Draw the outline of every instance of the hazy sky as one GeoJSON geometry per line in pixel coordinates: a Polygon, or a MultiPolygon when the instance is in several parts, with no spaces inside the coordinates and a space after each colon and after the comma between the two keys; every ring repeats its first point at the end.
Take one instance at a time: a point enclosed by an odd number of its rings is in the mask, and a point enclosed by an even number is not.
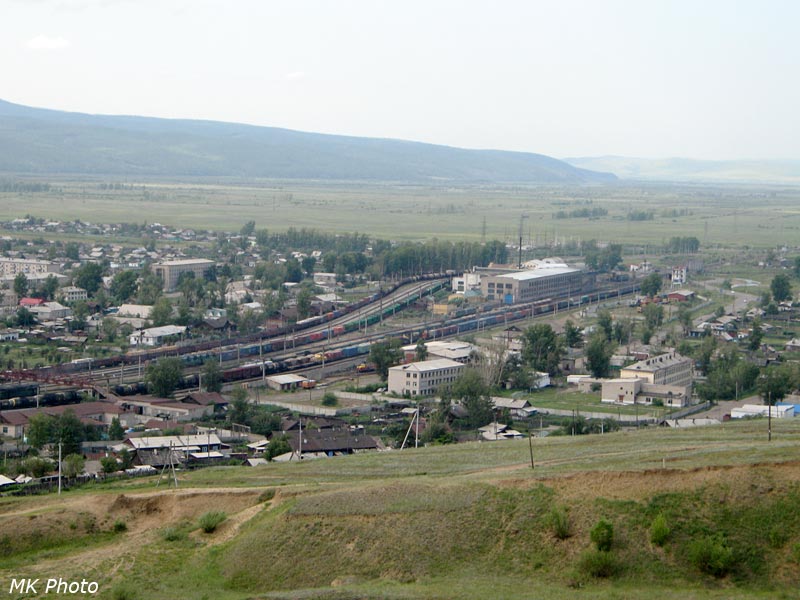
{"type": "Polygon", "coordinates": [[[407,139],[474,148],[494,148],[538,152],[560,157],[615,154],[650,157],[682,156],[698,158],[800,158],[800,0],[667,0],[485,0],[283,0],[0,0],[0,98],[29,105],[85,112],[213,119],[320,132],[407,139]]]}

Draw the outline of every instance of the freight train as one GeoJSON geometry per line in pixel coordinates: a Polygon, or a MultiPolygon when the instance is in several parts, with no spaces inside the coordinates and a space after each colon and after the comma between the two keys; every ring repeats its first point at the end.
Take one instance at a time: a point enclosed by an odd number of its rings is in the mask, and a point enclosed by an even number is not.
{"type": "MultiPolygon", "coordinates": [[[[590,298],[587,294],[578,299],[546,299],[528,304],[496,309],[490,312],[479,313],[476,307],[462,309],[454,314],[444,323],[420,326],[388,334],[384,339],[399,338],[406,342],[419,339],[432,340],[492,328],[502,324],[548,314],[588,303],[590,298]]],[[[261,377],[283,372],[313,367],[369,354],[372,342],[364,342],[315,354],[304,352],[286,358],[254,361],[222,371],[222,381],[229,383],[261,377]]],[[[181,357],[185,364],[198,367],[210,359],[219,360],[220,353],[197,353],[181,357]]],[[[259,345],[222,351],[222,360],[232,360],[258,353],[259,345]]],[[[636,291],[634,286],[597,292],[591,296],[591,301],[599,301],[636,291]]],[[[146,393],[146,386],[140,383],[118,386],[113,390],[119,395],[146,393]]],[[[199,387],[198,374],[191,374],[184,377],[179,387],[183,389],[199,387]]],[[[282,341],[273,347],[263,342],[261,346],[263,352],[279,351],[283,350],[282,341]]],[[[315,341],[327,339],[327,335],[316,338],[317,334],[328,334],[324,331],[314,333],[315,341]]],[[[342,335],[340,331],[330,336],[342,335]]],[[[302,345],[296,338],[295,345],[302,345]]],[[[336,327],[330,330],[336,332],[336,327]]]]}

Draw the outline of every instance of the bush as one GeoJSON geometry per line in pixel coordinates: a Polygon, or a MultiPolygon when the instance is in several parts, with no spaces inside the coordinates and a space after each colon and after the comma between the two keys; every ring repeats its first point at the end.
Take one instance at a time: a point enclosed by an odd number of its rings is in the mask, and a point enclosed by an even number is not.
{"type": "Polygon", "coordinates": [[[621,569],[620,564],[612,553],[607,551],[595,550],[589,550],[582,555],[579,562],[579,567],[581,571],[595,578],[609,578],[615,576],[621,569]]]}
{"type": "Polygon", "coordinates": [[[213,533],[221,523],[225,521],[227,517],[226,513],[221,511],[210,511],[201,516],[199,520],[199,524],[202,530],[206,533],[213,533]]]}
{"type": "Polygon", "coordinates": [[[700,571],[718,578],[726,575],[733,568],[733,553],[722,538],[718,536],[706,537],[691,542],[688,548],[688,557],[691,564],[700,571]]]}
{"type": "Polygon", "coordinates": [[[555,537],[560,540],[564,540],[572,536],[571,524],[567,512],[562,508],[554,508],[549,515],[550,526],[555,537]]]}
{"type": "Polygon", "coordinates": [[[666,520],[666,518],[663,513],[659,513],[653,521],[650,528],[650,542],[660,547],[665,544],[669,537],[671,532],[666,520]]]}
{"type": "Polygon", "coordinates": [[[127,584],[118,584],[112,591],[112,600],[134,600],[138,597],[135,591],[132,587],[127,584]]]}
{"type": "Polygon", "coordinates": [[[590,533],[590,539],[595,545],[598,551],[607,552],[611,549],[613,542],[613,524],[602,517],[592,529],[590,533]]]}
{"type": "Polygon", "coordinates": [[[322,406],[338,406],[338,399],[334,393],[330,392],[326,392],[321,401],[322,406]]]}
{"type": "Polygon", "coordinates": [[[126,523],[119,519],[114,522],[113,527],[113,532],[116,533],[121,533],[126,532],[128,528],[126,523]]]}
{"type": "Polygon", "coordinates": [[[185,531],[181,529],[173,527],[171,527],[163,530],[161,535],[164,540],[169,542],[178,541],[186,539],[187,535],[185,531]]]}

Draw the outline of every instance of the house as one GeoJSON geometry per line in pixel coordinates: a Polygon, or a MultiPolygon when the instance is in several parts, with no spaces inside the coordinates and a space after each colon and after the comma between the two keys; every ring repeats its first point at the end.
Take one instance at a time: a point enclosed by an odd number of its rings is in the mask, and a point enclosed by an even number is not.
{"type": "Polygon", "coordinates": [[[45,300],[41,298],[24,297],[19,300],[19,306],[24,307],[30,309],[30,308],[42,306],[44,304],[45,300]]]}
{"type": "Polygon", "coordinates": [[[790,352],[800,351],[800,338],[794,338],[786,343],[784,347],[785,351],[790,352]]]}
{"type": "Polygon", "coordinates": [[[306,382],[310,381],[309,379],[303,376],[292,374],[284,374],[265,377],[265,382],[269,388],[280,391],[287,391],[295,389],[302,386],[306,382]]]}
{"type": "MultiPolygon", "coordinates": [[[[292,448],[292,452],[302,456],[309,454],[320,454],[331,456],[355,453],[361,451],[382,449],[380,442],[373,437],[360,432],[354,432],[347,428],[335,429],[305,429],[286,435],[286,440],[292,448]]],[[[275,435],[284,435],[277,431],[275,435]]]]}
{"type": "Polygon", "coordinates": [[[694,291],[678,289],[680,290],[673,290],[667,294],[667,299],[671,302],[684,302],[692,300],[695,295],[694,291]]]}
{"type": "Polygon", "coordinates": [[[165,325],[167,326],[155,327],[141,330],[130,335],[129,342],[131,346],[158,346],[162,344],[169,338],[174,338],[182,335],[186,330],[186,326],[165,325]]]}
{"type": "Polygon", "coordinates": [[[136,454],[133,464],[142,465],[148,465],[155,467],[167,465],[171,463],[184,464],[191,462],[213,462],[226,459],[229,454],[230,447],[222,442],[216,434],[210,431],[205,433],[188,435],[132,437],[127,438],[124,444],[134,450],[136,454]]]}
{"type": "Polygon", "coordinates": [[[64,319],[72,315],[72,310],[69,308],[57,302],[46,302],[41,305],[32,307],[31,306],[30,310],[40,322],[47,321],[53,321],[57,319],[64,319]]]}
{"type": "Polygon", "coordinates": [[[435,359],[391,367],[388,376],[388,391],[399,395],[418,396],[434,395],[441,386],[450,386],[465,368],[463,364],[449,359],[435,359]]]}
{"type": "Polygon", "coordinates": [[[532,406],[528,400],[520,398],[519,399],[500,397],[492,397],[491,401],[496,409],[504,410],[508,410],[512,417],[525,418],[537,413],[537,409],[532,406]]]}
{"type": "Polygon", "coordinates": [[[214,406],[197,404],[190,402],[182,402],[172,399],[142,395],[125,397],[119,404],[124,410],[136,416],[139,422],[144,422],[150,419],[171,420],[182,422],[199,420],[214,413],[214,406]]]}
{"type": "Polygon", "coordinates": [[[478,429],[483,440],[490,441],[495,441],[513,439],[522,439],[526,437],[521,433],[508,427],[507,425],[493,422],[478,429]]]}
{"type": "Polygon", "coordinates": [[[123,409],[113,403],[100,401],[66,405],[24,409],[8,410],[0,411],[0,431],[6,436],[18,439],[24,437],[31,417],[41,414],[58,416],[70,411],[85,425],[96,427],[103,430],[107,429],[115,417],[122,421],[125,417],[123,409]]]}

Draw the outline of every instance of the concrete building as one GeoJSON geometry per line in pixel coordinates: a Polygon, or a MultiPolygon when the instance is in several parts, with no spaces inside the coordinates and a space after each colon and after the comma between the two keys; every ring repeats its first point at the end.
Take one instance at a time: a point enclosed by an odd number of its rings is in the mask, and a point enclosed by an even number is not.
{"type": "Polygon", "coordinates": [[[183,259],[181,260],[165,261],[153,265],[153,272],[163,281],[163,290],[166,292],[174,291],[177,287],[180,276],[186,273],[192,273],[194,277],[199,279],[204,277],[207,272],[215,265],[214,261],[206,259],[183,259]]]}
{"type": "Polygon", "coordinates": [[[693,363],[692,359],[684,357],[673,351],[668,353],[652,357],[633,364],[620,370],[620,379],[640,378],[651,384],[682,386],[691,386],[693,378],[693,363]]]}
{"type": "Polygon", "coordinates": [[[388,382],[388,391],[401,395],[416,396],[425,396],[434,395],[441,386],[450,386],[461,373],[465,367],[463,364],[449,359],[436,359],[396,366],[389,369],[388,382]]]}
{"type": "Polygon", "coordinates": [[[0,277],[6,279],[16,277],[20,272],[26,275],[40,274],[57,273],[59,268],[58,264],[46,260],[0,257],[0,277]]]}
{"type": "Polygon", "coordinates": [[[552,297],[581,295],[583,280],[582,270],[569,267],[564,263],[543,262],[533,269],[509,273],[482,276],[480,285],[483,296],[488,300],[500,301],[506,304],[529,302],[552,297]]]}
{"type": "Polygon", "coordinates": [[[40,322],[66,318],[72,315],[72,311],[69,307],[64,306],[57,302],[46,302],[38,306],[34,306],[29,309],[31,313],[33,313],[40,322]]]}
{"type": "Polygon", "coordinates": [[[61,301],[70,303],[80,301],[88,300],[88,294],[86,290],[82,288],[74,286],[67,286],[60,289],[57,294],[61,301]]]}
{"type": "Polygon", "coordinates": [[[462,294],[471,290],[480,290],[481,277],[480,273],[465,272],[463,275],[453,277],[451,283],[453,292],[462,294]]]}
{"type": "Polygon", "coordinates": [[[292,374],[283,374],[271,376],[265,378],[266,385],[271,389],[282,391],[287,391],[296,389],[302,386],[305,382],[309,382],[310,380],[303,376],[292,374]]]}
{"type": "Polygon", "coordinates": [[[626,404],[662,405],[666,407],[678,408],[689,405],[691,399],[688,386],[652,384],[641,378],[619,378],[619,379],[602,380],[601,401],[605,403],[626,404]]]}

